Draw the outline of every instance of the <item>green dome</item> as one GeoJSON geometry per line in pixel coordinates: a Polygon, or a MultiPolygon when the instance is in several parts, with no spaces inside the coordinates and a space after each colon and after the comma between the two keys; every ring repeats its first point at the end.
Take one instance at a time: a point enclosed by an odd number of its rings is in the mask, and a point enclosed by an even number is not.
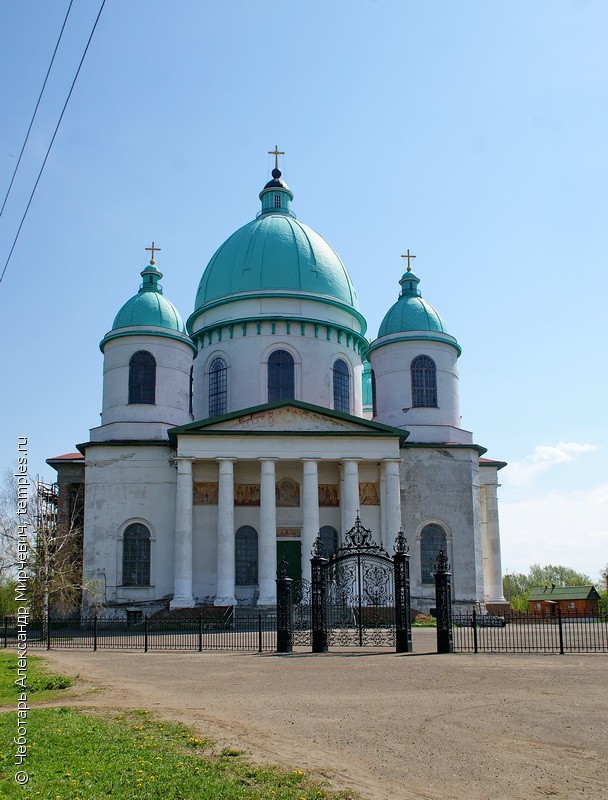
{"type": "Polygon", "coordinates": [[[397,333],[411,331],[432,331],[449,335],[439,315],[433,307],[421,297],[418,288],[419,278],[412,272],[406,272],[400,281],[402,291],[397,301],[386,314],[379,328],[378,338],[397,333]]]}
{"type": "Polygon", "coordinates": [[[195,303],[195,313],[209,304],[246,293],[286,292],[323,299],[358,310],[358,302],[356,293],[345,266],[330,245],[312,229],[296,220],[289,207],[293,195],[287,184],[280,180],[281,172],[275,168],[272,179],[261,192],[262,210],[256,219],[241,227],[224,242],[211,259],[200,281],[195,303]]]}
{"type": "Polygon", "coordinates": [[[135,326],[147,326],[162,327],[182,333],[186,333],[184,324],[180,315],[175,307],[162,293],[148,292],[144,290],[128,300],[119,311],[113,323],[112,330],[119,328],[135,326]]]}
{"type": "Polygon", "coordinates": [[[121,308],[115,318],[110,332],[105,336],[100,345],[102,350],[107,341],[122,335],[116,332],[122,329],[137,327],[141,330],[129,331],[128,334],[145,334],[167,336],[185,341],[192,347],[195,348],[186,331],[185,326],[180,314],[173,304],[164,295],[159,280],[163,275],[152,262],[140,273],[143,281],[137,294],[129,299],[121,308]],[[161,333],[158,328],[166,329],[161,333]]]}
{"type": "Polygon", "coordinates": [[[185,327],[180,314],[175,307],[163,294],[162,287],[158,281],[163,277],[152,260],[149,265],[140,273],[143,279],[138,294],[129,299],[119,311],[113,323],[112,330],[133,326],[160,327],[186,334],[185,327]]]}

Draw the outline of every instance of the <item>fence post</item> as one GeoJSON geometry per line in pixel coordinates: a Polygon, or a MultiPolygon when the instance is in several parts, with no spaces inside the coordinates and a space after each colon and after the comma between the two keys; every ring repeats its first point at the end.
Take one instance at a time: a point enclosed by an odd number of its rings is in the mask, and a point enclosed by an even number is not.
{"type": "Polygon", "coordinates": [[[446,555],[442,548],[439,552],[435,565],[435,582],[437,625],[437,653],[449,653],[453,651],[451,601],[451,593],[450,566],[446,555]]]}
{"type": "Polygon", "coordinates": [[[50,612],[47,611],[47,638],[46,647],[47,651],[51,649],[51,623],[50,612]]]}
{"type": "Polygon", "coordinates": [[[146,613],[144,616],[144,652],[148,652],[148,618],[146,613]]]}
{"type": "Polygon", "coordinates": [[[477,617],[477,612],[475,607],[473,607],[472,616],[473,633],[474,647],[474,653],[477,654],[478,652],[478,640],[477,617]]]}
{"type": "Polygon", "coordinates": [[[564,645],[563,628],[562,611],[560,606],[558,605],[558,616],[559,634],[560,654],[564,656],[564,645]]]}
{"type": "Polygon", "coordinates": [[[258,652],[261,653],[263,652],[263,640],[262,621],[262,617],[261,613],[258,613],[258,652]]]}
{"type": "Polygon", "coordinates": [[[311,595],[312,637],[312,653],[323,653],[328,651],[327,618],[326,579],[326,568],[329,560],[323,556],[324,548],[320,535],[318,535],[313,547],[311,562],[311,595]]]}
{"type": "Polygon", "coordinates": [[[202,624],[202,615],[203,614],[199,613],[198,618],[198,651],[202,653],[202,635],[203,631],[202,624]]]}
{"type": "Polygon", "coordinates": [[[394,548],[395,553],[393,558],[394,570],[395,610],[396,640],[396,653],[413,652],[412,642],[410,596],[409,545],[401,529],[396,537],[394,548]]]}
{"type": "Polygon", "coordinates": [[[98,623],[98,619],[97,614],[94,615],[93,626],[93,631],[94,637],[93,650],[97,652],[97,633],[98,629],[97,627],[98,623]]]}
{"type": "Polygon", "coordinates": [[[8,646],[8,616],[4,615],[4,647],[7,648],[8,646]]]}
{"type": "Polygon", "coordinates": [[[277,653],[288,653],[293,651],[293,618],[292,591],[293,579],[289,578],[287,574],[289,566],[287,561],[283,559],[280,564],[276,581],[277,589],[277,653]]]}

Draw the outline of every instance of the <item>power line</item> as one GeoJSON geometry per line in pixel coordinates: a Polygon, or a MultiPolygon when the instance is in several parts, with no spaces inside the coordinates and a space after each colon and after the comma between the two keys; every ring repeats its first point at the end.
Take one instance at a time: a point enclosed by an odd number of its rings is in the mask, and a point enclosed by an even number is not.
{"type": "Polygon", "coordinates": [[[106,0],[102,0],[101,6],[98,13],[79,64],[54,132],[38,175],[30,196],[24,213],[20,223],[8,256],[0,277],[0,283],[2,282],[9,264],[34,196],[55,139],[79,74],[105,4],[106,0]]]}
{"type": "Polygon", "coordinates": [[[0,217],[3,213],[17,173],[37,112],[48,80],[55,58],[70,12],[74,0],[70,0],[69,5],[59,35],[41,90],[26,134],[17,162],[0,211],[0,217]]]}

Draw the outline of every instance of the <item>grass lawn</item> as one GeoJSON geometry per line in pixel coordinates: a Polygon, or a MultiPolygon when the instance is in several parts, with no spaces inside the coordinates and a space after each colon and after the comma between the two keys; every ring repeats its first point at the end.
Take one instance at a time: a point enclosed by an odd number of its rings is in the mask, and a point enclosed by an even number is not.
{"type": "MultiPolygon", "coordinates": [[[[102,800],[110,797],[114,800],[265,800],[348,800],[355,797],[352,792],[330,792],[313,783],[297,768],[290,772],[276,767],[261,767],[248,763],[239,752],[228,748],[216,753],[213,742],[201,738],[183,725],[154,720],[145,710],[128,710],[124,711],[36,707],[36,700],[62,694],[56,687],[63,683],[68,687],[70,680],[48,672],[41,659],[28,657],[29,711],[27,723],[28,756],[20,768],[14,766],[16,713],[11,711],[0,713],[0,797],[7,800],[22,800],[26,798],[45,800],[102,800]],[[13,780],[17,769],[24,769],[31,777],[23,787],[13,780]]],[[[12,653],[0,654],[0,700],[5,706],[15,704],[21,688],[13,686],[16,675],[16,658],[12,653]]]]}
{"type": "Polygon", "coordinates": [[[28,731],[29,750],[25,767],[31,777],[26,787],[15,784],[11,743],[15,725],[14,713],[0,713],[0,737],[4,744],[0,758],[0,796],[9,800],[40,797],[44,800],[98,800],[108,797],[118,800],[137,798],[148,800],[239,800],[245,798],[264,800],[315,800],[352,797],[352,793],[331,793],[312,785],[297,768],[290,773],[277,768],[253,766],[242,759],[237,751],[226,749],[214,756],[210,752],[212,743],[198,738],[183,725],[151,720],[147,711],[107,712],[103,715],[64,708],[38,708],[30,712],[28,731]]]}
{"type": "MultiPolygon", "coordinates": [[[[72,685],[72,680],[68,677],[56,675],[48,669],[45,661],[39,657],[28,654],[27,665],[27,689],[28,699],[33,703],[62,696],[62,691],[72,685]]],[[[20,693],[24,691],[20,686],[15,684],[15,680],[18,676],[17,669],[17,655],[12,652],[6,651],[0,654],[0,705],[14,705],[20,693]]]]}

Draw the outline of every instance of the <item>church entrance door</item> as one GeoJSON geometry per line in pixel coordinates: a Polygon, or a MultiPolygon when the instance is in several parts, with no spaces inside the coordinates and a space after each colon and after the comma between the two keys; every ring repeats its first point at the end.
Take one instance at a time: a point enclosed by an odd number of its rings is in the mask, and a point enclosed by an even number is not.
{"type": "Polygon", "coordinates": [[[284,559],[287,563],[287,577],[291,578],[298,581],[301,579],[302,571],[301,562],[302,564],[301,541],[287,541],[277,540],[277,565],[280,565],[284,559]]]}

